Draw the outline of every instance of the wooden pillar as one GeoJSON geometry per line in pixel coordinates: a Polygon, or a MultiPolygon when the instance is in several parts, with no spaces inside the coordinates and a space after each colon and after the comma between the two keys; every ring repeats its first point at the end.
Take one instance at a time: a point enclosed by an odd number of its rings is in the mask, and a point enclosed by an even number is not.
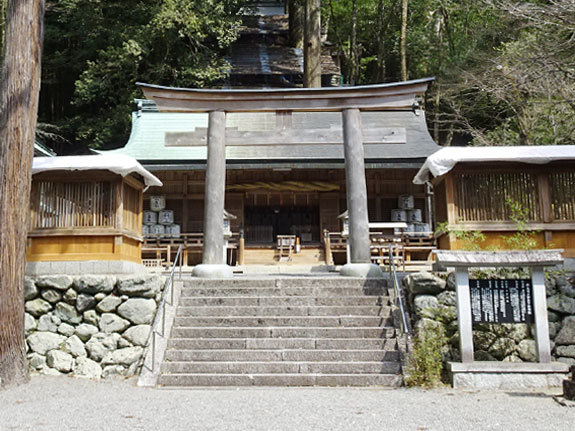
{"type": "MultiPolygon", "coordinates": [[[[188,175],[184,174],[183,192],[182,209],[182,224],[181,228],[182,233],[188,233],[189,206],[188,193],[188,175]]],[[[187,265],[187,260],[186,263],[187,265]]]]}
{"type": "Polygon", "coordinates": [[[124,188],[124,184],[123,180],[116,183],[115,192],[116,205],[115,220],[115,228],[120,231],[123,227],[123,202],[124,188]]]}
{"type": "Polygon", "coordinates": [[[474,360],[472,327],[471,300],[470,293],[468,267],[457,267],[455,272],[456,282],[456,290],[457,312],[459,332],[460,342],[461,361],[464,363],[473,362],[474,360]]]}
{"type": "Polygon", "coordinates": [[[371,259],[366,181],[365,174],[363,141],[361,129],[360,109],[352,108],[342,110],[346,181],[347,205],[349,220],[349,235],[348,242],[350,246],[350,255],[351,263],[370,263],[371,259]]]}
{"type": "Polygon", "coordinates": [[[321,88],[321,0],[305,0],[306,4],[305,11],[304,57],[304,87],[309,88],[321,88]]]}
{"type": "Polygon", "coordinates": [[[210,111],[209,115],[208,136],[208,144],[205,189],[204,226],[203,264],[225,264],[224,257],[224,227],[223,223],[225,191],[226,162],[225,151],[225,135],[226,115],[224,111],[210,111]]]}
{"type": "Polygon", "coordinates": [[[245,241],[243,228],[240,232],[240,234],[238,246],[237,265],[242,266],[244,265],[245,249],[245,241]]]}
{"type": "Polygon", "coordinates": [[[532,267],[531,272],[535,325],[535,338],[538,361],[542,363],[551,363],[551,352],[549,336],[549,329],[547,309],[544,267],[532,267]]]}
{"type": "Polygon", "coordinates": [[[325,261],[326,265],[332,265],[334,264],[333,257],[331,249],[331,243],[330,239],[329,232],[328,230],[324,230],[324,237],[325,257],[325,261]]]}

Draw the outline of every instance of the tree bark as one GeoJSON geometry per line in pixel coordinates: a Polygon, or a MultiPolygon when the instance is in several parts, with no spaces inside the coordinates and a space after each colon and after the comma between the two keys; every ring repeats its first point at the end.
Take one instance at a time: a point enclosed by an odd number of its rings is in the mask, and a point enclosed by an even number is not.
{"type": "Polygon", "coordinates": [[[289,0],[288,6],[289,20],[289,35],[290,45],[295,48],[303,48],[304,41],[305,11],[304,0],[289,0]]]}
{"type": "Polygon", "coordinates": [[[350,85],[356,85],[359,75],[359,59],[357,43],[357,17],[358,9],[357,0],[353,0],[352,11],[351,24],[350,47],[350,52],[349,57],[351,61],[350,76],[350,85]]]}
{"type": "Polygon", "coordinates": [[[404,82],[408,79],[407,64],[407,31],[408,9],[408,0],[402,0],[401,28],[400,43],[401,69],[401,77],[404,82]]]}
{"type": "Polygon", "coordinates": [[[377,63],[378,67],[377,74],[377,78],[378,82],[384,82],[386,77],[385,62],[385,56],[386,52],[385,45],[384,17],[384,0],[379,0],[378,3],[378,19],[377,17],[379,39],[378,42],[378,46],[377,63]]]}
{"type": "Polygon", "coordinates": [[[321,0],[306,0],[306,16],[304,44],[304,87],[309,88],[316,88],[321,87],[321,0]]]}
{"type": "Polygon", "coordinates": [[[28,378],[24,332],[24,275],[26,259],[25,247],[27,235],[33,146],[39,95],[42,45],[42,24],[44,12],[44,0],[7,0],[6,28],[0,99],[0,220],[2,224],[0,231],[0,377],[3,388],[27,382],[28,378]]]}

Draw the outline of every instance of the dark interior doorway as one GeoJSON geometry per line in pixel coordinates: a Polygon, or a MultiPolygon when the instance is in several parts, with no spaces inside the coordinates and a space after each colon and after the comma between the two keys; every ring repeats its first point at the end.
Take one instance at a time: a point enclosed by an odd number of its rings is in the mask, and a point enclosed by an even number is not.
{"type": "Polygon", "coordinates": [[[298,235],[302,244],[308,244],[319,243],[320,239],[319,224],[319,207],[285,206],[270,207],[268,206],[245,206],[245,238],[247,243],[254,244],[262,244],[271,245],[275,242],[277,235],[298,235]]]}

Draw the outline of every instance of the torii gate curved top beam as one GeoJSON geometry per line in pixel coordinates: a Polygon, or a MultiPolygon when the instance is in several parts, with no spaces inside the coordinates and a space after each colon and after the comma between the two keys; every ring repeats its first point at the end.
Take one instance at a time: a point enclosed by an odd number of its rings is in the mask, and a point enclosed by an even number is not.
{"type": "Polygon", "coordinates": [[[167,87],[143,83],[136,83],[142,89],[146,97],[154,100],[161,112],[206,112],[218,110],[224,110],[228,112],[300,111],[339,111],[345,109],[376,110],[413,110],[417,105],[416,97],[423,95],[434,77],[395,83],[349,87],[291,89],[272,89],[254,90],[238,89],[234,90],[222,89],[198,89],[167,87]]]}

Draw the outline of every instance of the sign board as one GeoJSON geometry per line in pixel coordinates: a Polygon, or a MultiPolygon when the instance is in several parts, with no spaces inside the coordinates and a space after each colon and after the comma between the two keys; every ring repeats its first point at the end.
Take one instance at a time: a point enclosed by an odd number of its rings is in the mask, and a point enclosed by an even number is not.
{"type": "Polygon", "coordinates": [[[472,323],[534,323],[534,313],[532,283],[530,279],[490,279],[484,280],[470,279],[469,283],[471,299],[471,305],[472,323]]]}

